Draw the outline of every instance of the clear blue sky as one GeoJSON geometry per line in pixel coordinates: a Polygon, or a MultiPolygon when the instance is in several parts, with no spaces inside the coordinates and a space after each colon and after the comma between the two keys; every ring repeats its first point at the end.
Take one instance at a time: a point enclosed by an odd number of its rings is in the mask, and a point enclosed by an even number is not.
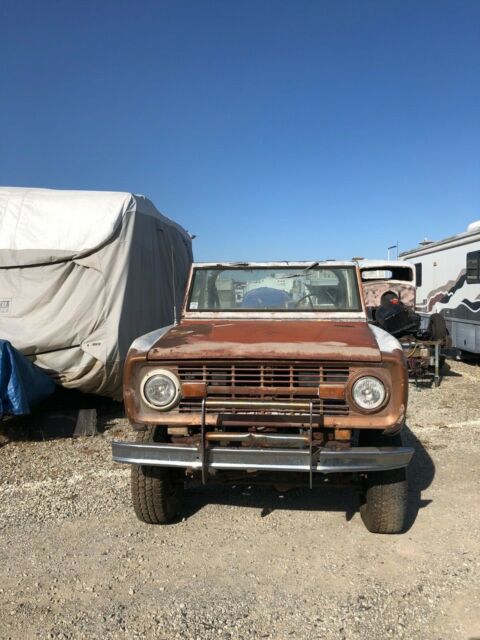
{"type": "Polygon", "coordinates": [[[158,208],[196,234],[195,255],[199,260],[298,259],[385,257],[387,246],[399,240],[401,249],[410,248],[426,235],[434,240],[463,230],[469,221],[480,218],[480,1],[262,0],[123,1],[119,0],[0,0],[0,184],[9,185],[134,191],[149,196],[158,208]]]}

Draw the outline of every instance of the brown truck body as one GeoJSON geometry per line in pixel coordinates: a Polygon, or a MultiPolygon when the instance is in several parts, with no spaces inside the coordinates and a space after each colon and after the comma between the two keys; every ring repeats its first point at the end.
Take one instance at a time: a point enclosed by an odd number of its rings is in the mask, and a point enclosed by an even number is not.
{"type": "MultiPolygon", "coordinates": [[[[200,423],[202,398],[225,400],[225,406],[207,410],[206,424],[220,427],[240,423],[243,412],[229,408],[228,400],[313,401],[315,410],[314,421],[323,427],[346,429],[373,428],[393,432],[401,428],[404,420],[408,391],[408,383],[402,350],[381,351],[367,322],[360,320],[352,322],[329,320],[241,320],[229,321],[216,319],[208,321],[185,320],[168,331],[144,352],[135,349],[129,354],[125,369],[124,396],[128,417],[137,430],[150,423],[191,427],[200,423]],[[140,383],[148,371],[157,366],[172,371],[180,380],[183,398],[175,409],[161,414],[146,403],[139,392],[140,383]],[[373,413],[360,412],[350,397],[352,385],[361,375],[372,375],[381,378],[388,390],[388,399],[380,411],[373,413]]],[[[249,410],[243,424],[275,426],[280,429],[308,421],[306,416],[279,416],[260,410],[254,414],[249,410]]]]}
{"type": "MultiPolygon", "coordinates": [[[[398,342],[380,329],[370,326],[367,322],[358,266],[352,263],[268,263],[193,265],[181,320],[178,324],[144,336],[133,344],[126,361],[124,380],[124,397],[127,414],[132,426],[139,431],[157,426],[164,433],[161,444],[113,442],[114,459],[123,462],[184,468],[187,475],[201,474],[203,482],[228,472],[249,471],[248,477],[265,472],[299,471],[311,482],[316,473],[364,472],[405,467],[414,451],[400,447],[375,447],[379,440],[374,434],[391,435],[399,432],[404,423],[408,393],[408,381],[404,355],[398,342]],[[285,268],[297,270],[291,277],[302,276],[311,287],[279,309],[244,309],[239,302],[236,308],[221,308],[217,291],[232,301],[236,295],[246,302],[249,290],[279,294],[273,287],[255,287],[246,281],[240,294],[234,277],[220,288],[215,270],[268,269],[273,272],[285,268]],[[163,373],[176,382],[178,398],[166,412],[149,403],[144,392],[147,379],[163,373]],[[355,383],[366,377],[372,378],[384,388],[384,400],[373,410],[361,409],[354,396],[355,383]],[[328,295],[332,299],[331,271],[346,282],[339,268],[350,278],[351,309],[330,309],[328,295]],[[204,302],[192,301],[195,277],[204,277],[205,289],[210,296],[214,282],[214,308],[202,309],[204,302]],[[321,271],[316,281],[307,280],[315,269],[321,271]],[[320,299],[328,300],[322,309],[320,299]]],[[[301,289],[302,284],[292,285],[285,279],[282,286],[301,289]]]]}

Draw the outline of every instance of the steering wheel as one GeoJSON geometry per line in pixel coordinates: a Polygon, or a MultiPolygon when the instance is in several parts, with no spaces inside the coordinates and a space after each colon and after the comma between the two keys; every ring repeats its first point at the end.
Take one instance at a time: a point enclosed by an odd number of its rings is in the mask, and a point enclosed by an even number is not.
{"type": "Polygon", "coordinates": [[[310,304],[310,308],[313,309],[314,309],[314,305],[312,299],[312,295],[308,293],[301,298],[295,303],[295,308],[298,308],[300,304],[301,303],[305,300],[308,299],[310,304]]]}

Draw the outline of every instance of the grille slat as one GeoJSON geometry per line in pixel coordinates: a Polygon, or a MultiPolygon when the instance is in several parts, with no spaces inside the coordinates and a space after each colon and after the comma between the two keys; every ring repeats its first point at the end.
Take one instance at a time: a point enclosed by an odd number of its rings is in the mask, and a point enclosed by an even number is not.
{"type": "MultiPolygon", "coordinates": [[[[325,413],[329,415],[348,415],[348,408],[343,401],[336,401],[338,404],[333,404],[334,401],[322,401],[316,398],[313,402],[313,410],[317,413],[325,413]]],[[[264,413],[271,416],[272,412],[269,408],[264,410],[256,409],[251,411],[243,409],[235,409],[230,407],[220,408],[217,407],[211,411],[216,413],[220,411],[230,414],[260,414],[264,413]]],[[[181,401],[180,408],[180,412],[200,412],[201,406],[201,399],[190,399],[181,401]]],[[[288,410],[289,409],[279,409],[274,412],[282,414],[305,415],[305,412],[288,410]]],[[[230,395],[228,398],[222,398],[216,395],[211,395],[216,400],[223,400],[227,401],[232,399],[230,395]]],[[[266,398],[259,396],[248,396],[253,400],[265,400],[266,398]]],[[[277,396],[274,398],[268,398],[272,400],[277,400],[288,399],[277,396]]]]}

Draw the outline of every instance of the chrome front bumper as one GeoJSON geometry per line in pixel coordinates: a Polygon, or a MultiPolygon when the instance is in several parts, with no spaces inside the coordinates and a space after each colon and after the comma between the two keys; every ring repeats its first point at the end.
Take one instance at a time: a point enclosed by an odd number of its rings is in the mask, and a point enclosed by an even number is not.
{"type": "Polygon", "coordinates": [[[367,472],[389,470],[405,467],[409,464],[414,452],[414,448],[402,447],[354,447],[342,450],[323,448],[312,451],[308,448],[298,449],[238,447],[223,447],[219,446],[209,447],[183,446],[159,443],[139,443],[114,440],[112,444],[113,461],[141,465],[189,468],[202,471],[205,479],[209,469],[223,470],[294,471],[298,472],[343,473],[367,472]]]}
{"type": "MultiPolygon", "coordinates": [[[[404,447],[355,447],[337,449],[315,446],[313,435],[313,401],[303,402],[301,409],[308,411],[304,417],[308,427],[305,434],[287,434],[206,432],[206,407],[216,401],[205,398],[202,403],[200,437],[198,445],[182,445],[166,443],[142,443],[113,440],[112,445],[113,460],[117,462],[149,466],[178,467],[201,471],[202,481],[206,484],[210,470],[226,470],[307,472],[309,476],[309,486],[313,487],[313,474],[373,472],[407,467],[413,455],[415,449],[404,447]],[[227,446],[218,446],[223,441],[227,446]],[[231,446],[232,442],[240,446],[231,446]]],[[[234,400],[233,404],[240,404],[243,409],[246,400],[234,400]]],[[[291,409],[293,405],[289,402],[286,406],[291,409]]],[[[271,403],[262,403],[262,408],[271,403]]]]}

